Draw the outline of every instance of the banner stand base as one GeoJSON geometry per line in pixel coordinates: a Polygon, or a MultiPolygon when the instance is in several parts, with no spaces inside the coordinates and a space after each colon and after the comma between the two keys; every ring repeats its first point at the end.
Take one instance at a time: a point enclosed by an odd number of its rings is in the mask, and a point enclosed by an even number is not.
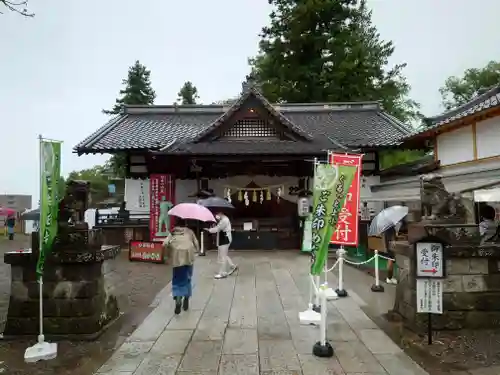
{"type": "Polygon", "coordinates": [[[327,288],[325,291],[327,301],[328,300],[334,300],[338,299],[339,296],[337,294],[332,288],[327,288]]]}
{"type": "Polygon", "coordinates": [[[371,287],[371,291],[374,292],[384,292],[384,288],[383,286],[379,284],[380,285],[373,284],[371,287]]]}
{"type": "Polygon", "coordinates": [[[334,352],[333,348],[330,343],[326,342],[325,345],[321,345],[321,341],[320,343],[319,341],[314,344],[313,349],[312,351],[315,356],[324,358],[328,358],[334,356],[334,352]]]}
{"type": "Polygon", "coordinates": [[[42,360],[49,360],[57,358],[57,343],[41,342],[27,348],[25,352],[24,357],[25,362],[29,363],[33,363],[42,360]]]}
{"type": "Polygon", "coordinates": [[[310,307],[307,311],[299,312],[299,318],[300,324],[305,325],[319,325],[321,321],[321,314],[315,311],[311,308],[310,307]]]}
{"type": "Polygon", "coordinates": [[[336,291],[335,289],[335,293],[336,293],[338,297],[347,297],[348,295],[347,291],[345,289],[339,290],[341,289],[337,289],[336,291]]]}

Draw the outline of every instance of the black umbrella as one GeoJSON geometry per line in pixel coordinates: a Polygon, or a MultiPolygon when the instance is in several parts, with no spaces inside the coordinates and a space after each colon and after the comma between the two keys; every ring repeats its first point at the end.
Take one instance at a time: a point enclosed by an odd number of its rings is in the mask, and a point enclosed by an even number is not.
{"type": "Polygon", "coordinates": [[[197,204],[201,205],[210,209],[233,209],[235,208],[230,202],[223,198],[217,197],[210,197],[205,199],[201,199],[197,201],[197,204]]]}
{"type": "Polygon", "coordinates": [[[20,215],[20,218],[23,220],[29,220],[38,221],[40,218],[40,209],[38,208],[26,212],[20,215]]]}

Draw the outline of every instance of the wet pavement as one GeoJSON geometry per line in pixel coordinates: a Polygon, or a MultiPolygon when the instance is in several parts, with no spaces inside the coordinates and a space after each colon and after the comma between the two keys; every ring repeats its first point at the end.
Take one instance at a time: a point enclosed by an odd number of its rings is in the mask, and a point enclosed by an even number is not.
{"type": "Polygon", "coordinates": [[[319,340],[319,328],[311,326],[300,326],[297,315],[307,307],[309,258],[293,252],[262,252],[233,253],[233,258],[241,268],[231,277],[221,280],[212,279],[217,267],[215,254],[209,253],[207,257],[197,259],[195,267],[195,286],[190,310],[177,316],[173,315],[173,302],[167,293],[156,308],[127,340],[99,370],[99,375],[131,375],[162,374],[191,375],[242,374],[265,375],[278,374],[395,375],[426,375],[427,373],[405,354],[362,310],[358,296],[331,301],[328,305],[328,337],[335,351],[335,356],[331,358],[317,358],[311,354],[313,344],[319,340]]]}
{"type": "MultiPolygon", "coordinates": [[[[159,299],[165,292],[171,278],[171,268],[167,265],[133,262],[128,261],[128,253],[124,250],[116,260],[119,283],[120,287],[117,295],[122,315],[98,340],[91,342],[58,342],[58,357],[54,360],[32,364],[24,363],[24,352],[27,347],[34,344],[34,340],[26,340],[0,341],[0,374],[17,375],[89,375],[94,373],[144,320],[153,309],[159,299]]],[[[29,247],[28,238],[23,236],[11,241],[0,239],[0,317],[6,316],[10,291],[10,266],[3,263],[3,252],[19,249],[21,247],[29,247]]]]}
{"type": "MultiPolygon", "coordinates": [[[[395,286],[385,285],[385,293],[370,292],[373,276],[352,267],[346,267],[344,275],[348,298],[329,303],[329,337],[336,352],[334,359],[321,360],[311,355],[312,346],[319,338],[318,329],[298,325],[298,313],[306,308],[308,289],[308,257],[293,252],[232,252],[241,267],[237,275],[226,280],[212,280],[216,267],[214,253],[197,260],[195,288],[191,311],[174,318],[169,283],[172,274],[168,266],[143,263],[130,263],[124,251],[117,261],[122,286],[119,298],[124,315],[95,342],[60,342],[58,359],[26,365],[23,360],[24,351],[33,341],[0,341],[0,374],[26,375],[91,375],[100,370],[100,375],[187,374],[273,374],[402,375],[427,374],[414,363],[421,365],[430,375],[499,375],[500,331],[442,333],[435,337],[435,344],[429,349],[425,344],[425,338],[404,330],[400,324],[388,322],[384,316],[393,306],[395,286]],[[113,363],[119,363],[123,372],[111,372],[113,363]]],[[[26,246],[28,237],[20,237],[10,242],[0,237],[0,321],[7,311],[10,288],[10,266],[3,264],[3,252],[26,246]]],[[[335,288],[337,281],[333,272],[329,277],[330,286],[335,288]]]]}

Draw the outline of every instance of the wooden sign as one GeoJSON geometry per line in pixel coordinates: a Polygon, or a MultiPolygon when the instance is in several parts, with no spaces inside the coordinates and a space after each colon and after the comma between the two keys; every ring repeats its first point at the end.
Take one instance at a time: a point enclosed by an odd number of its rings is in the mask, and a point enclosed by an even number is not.
{"type": "Polygon", "coordinates": [[[157,263],[164,263],[164,248],[162,242],[149,241],[131,240],[129,243],[129,261],[139,261],[157,263]]]}

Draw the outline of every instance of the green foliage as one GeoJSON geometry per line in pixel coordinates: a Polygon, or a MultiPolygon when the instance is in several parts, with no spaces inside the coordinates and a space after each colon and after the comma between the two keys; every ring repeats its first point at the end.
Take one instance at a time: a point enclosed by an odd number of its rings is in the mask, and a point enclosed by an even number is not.
{"type": "Polygon", "coordinates": [[[270,25],[262,29],[259,54],[250,61],[252,69],[250,77],[258,83],[264,95],[272,102],[317,102],[380,101],[387,111],[403,121],[411,121],[420,118],[417,103],[408,98],[410,87],[402,73],[405,63],[388,68],[388,61],[394,51],[393,42],[381,40],[376,28],[371,21],[371,13],[367,8],[365,0],[306,0],[298,2],[294,0],[268,0],[275,7],[270,15],[270,25]]]}
{"type": "Polygon", "coordinates": [[[500,84],[500,62],[494,61],[490,61],[487,65],[482,68],[472,68],[465,70],[462,77],[451,76],[445,81],[444,86],[439,89],[442,99],[443,106],[448,110],[450,110],[459,106],[465,104],[493,86],[500,84]]]}
{"type": "Polygon", "coordinates": [[[190,81],[186,81],[178,93],[178,97],[177,102],[184,105],[189,105],[196,104],[197,99],[199,99],[198,91],[196,87],[190,81]]]}
{"type": "Polygon", "coordinates": [[[122,80],[123,89],[121,89],[119,93],[120,97],[116,99],[114,107],[110,110],[103,110],[103,113],[112,115],[119,114],[124,105],[153,105],[156,98],[156,94],[151,85],[150,76],[151,72],[137,60],[134,65],[129,68],[127,78],[122,80]]]}
{"type": "MultiPolygon", "coordinates": [[[[151,72],[143,65],[138,61],[129,68],[127,78],[122,81],[124,88],[119,91],[120,97],[116,99],[114,107],[110,110],[103,110],[103,113],[111,115],[119,114],[124,105],[153,105],[156,98],[156,94],[151,85],[150,76],[151,72]]],[[[126,153],[119,153],[110,158],[109,163],[115,176],[118,177],[125,177],[126,171],[126,153]]]]}
{"type": "Polygon", "coordinates": [[[34,13],[30,12],[28,9],[28,0],[20,1],[19,1],[0,0],[0,14],[3,14],[2,8],[7,10],[8,11],[20,14],[21,15],[27,17],[34,17],[34,13]]]}
{"type": "Polygon", "coordinates": [[[428,151],[424,150],[388,150],[380,152],[380,169],[386,169],[395,166],[412,162],[422,158],[428,154],[428,151]]]}

